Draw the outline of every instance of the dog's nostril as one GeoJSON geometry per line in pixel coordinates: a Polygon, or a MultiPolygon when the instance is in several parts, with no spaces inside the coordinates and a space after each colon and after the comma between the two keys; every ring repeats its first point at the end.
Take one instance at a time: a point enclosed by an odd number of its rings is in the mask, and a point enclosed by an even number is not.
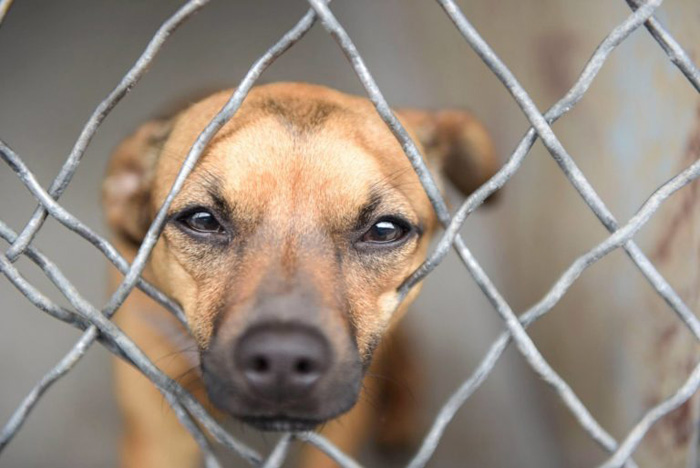
{"type": "Polygon", "coordinates": [[[263,356],[255,356],[252,360],[251,370],[260,373],[264,373],[270,370],[270,365],[268,360],[263,356]]]}
{"type": "Polygon", "coordinates": [[[311,361],[306,359],[300,359],[296,364],[295,369],[297,373],[302,374],[308,374],[312,372],[314,367],[311,361]]]}

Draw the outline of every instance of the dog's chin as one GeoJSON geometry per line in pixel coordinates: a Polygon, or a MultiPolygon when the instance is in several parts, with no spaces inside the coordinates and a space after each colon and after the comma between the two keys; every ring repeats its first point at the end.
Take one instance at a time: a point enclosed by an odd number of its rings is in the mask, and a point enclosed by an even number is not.
{"type": "Polygon", "coordinates": [[[231,414],[235,418],[248,425],[258,430],[270,432],[301,432],[314,430],[319,426],[342,415],[351,409],[357,401],[354,399],[332,412],[327,413],[320,417],[308,417],[290,416],[282,414],[274,416],[262,415],[231,414]]]}
{"type": "Polygon", "coordinates": [[[325,422],[324,420],[301,419],[297,418],[279,417],[266,417],[254,416],[240,417],[237,418],[249,426],[262,431],[273,432],[301,432],[314,430],[319,425],[325,422]]]}

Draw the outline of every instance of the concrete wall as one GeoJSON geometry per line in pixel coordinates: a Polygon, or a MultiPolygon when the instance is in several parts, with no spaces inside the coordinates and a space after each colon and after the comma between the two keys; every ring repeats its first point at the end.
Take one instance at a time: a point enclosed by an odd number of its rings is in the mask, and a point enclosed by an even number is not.
{"type": "MultiPolygon", "coordinates": [[[[46,186],[57,172],[86,118],[136,58],[156,28],[180,2],[121,0],[16,1],[0,30],[0,136],[18,152],[46,186]]],[[[622,252],[616,252],[587,271],[550,315],[531,330],[545,355],[614,437],[621,438],[643,409],[674,388],[687,371],[695,345],[622,252]]],[[[655,187],[697,156],[699,98],[648,35],[640,29],[615,52],[579,106],[553,128],[619,221],[627,220],[655,187]]],[[[470,107],[493,132],[500,155],[507,157],[529,126],[513,99],[463,41],[436,3],[418,0],[338,1],[332,5],[357,45],[389,101],[395,106],[470,107]]],[[[306,11],[303,1],[243,0],[214,2],[176,33],[142,82],[110,116],[97,135],[62,203],[75,214],[104,233],[99,205],[100,182],[110,150],[138,124],[194,91],[236,85],[252,62],[306,11]]],[[[469,245],[516,311],[523,311],[541,297],[570,261],[607,235],[539,143],[496,205],[472,216],[463,230],[469,245]]],[[[513,349],[451,424],[430,467],[579,467],[599,462],[605,455],[583,435],[552,392],[538,380],[513,349]]],[[[461,0],[465,13],[514,72],[542,110],[556,101],[572,83],[599,41],[629,13],[624,1],[461,0]]],[[[112,396],[108,354],[97,347],[47,395],[0,460],[0,467],[114,467],[120,420],[112,396]]],[[[459,262],[452,256],[427,280],[423,293],[409,317],[432,384],[428,402],[419,402],[428,421],[455,387],[468,376],[501,328],[500,321],[459,262]]],[[[78,333],[38,312],[5,281],[0,281],[0,422],[4,422],[31,386],[68,350],[78,333]]],[[[640,244],[697,311],[698,248],[696,194],[692,193],[675,198],[639,235],[640,244]]],[[[340,51],[320,27],[315,29],[267,72],[261,81],[296,80],[323,83],[355,94],[362,91],[340,51]]],[[[106,269],[100,254],[51,220],[35,242],[53,259],[86,297],[98,304],[105,299],[106,269]]],[[[684,451],[694,435],[679,439],[695,411],[691,405],[647,439],[639,460],[650,466],[684,466],[684,451]]],[[[663,6],[659,17],[691,53],[698,53],[700,4],[693,0],[679,0],[663,6]]],[[[36,204],[7,167],[0,169],[0,218],[18,230],[23,226],[36,204]]],[[[23,260],[19,263],[28,278],[59,299],[40,273],[23,260]]],[[[271,446],[275,439],[246,435],[259,446],[271,446]]],[[[386,466],[367,453],[372,466],[386,466]]]]}

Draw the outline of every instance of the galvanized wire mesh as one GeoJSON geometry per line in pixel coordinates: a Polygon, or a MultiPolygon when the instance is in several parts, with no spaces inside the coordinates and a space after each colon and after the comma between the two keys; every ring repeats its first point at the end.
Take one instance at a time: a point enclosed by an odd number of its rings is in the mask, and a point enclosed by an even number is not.
{"type": "MultiPolygon", "coordinates": [[[[654,423],[690,399],[700,387],[700,364],[696,365],[680,389],[646,413],[622,441],[616,441],[596,420],[564,379],[544,359],[525,329],[552,309],[585,269],[619,247],[623,249],[655,290],[700,341],[700,321],[634,242],[633,237],[668,197],[700,176],[700,161],[695,162],[657,189],[626,224],[619,224],[549,126],[575,106],[588,89],[612,51],[642,24],[693,86],[700,93],[700,71],[677,42],[652,15],[663,0],[626,0],[633,12],[601,41],[572,88],[544,114],[540,111],[512,73],[477,32],[453,0],[437,0],[467,42],[504,85],[532,125],[501,169],[474,193],[451,215],[417,148],[391,110],[352,41],[324,0],[307,0],[311,8],[296,25],[254,63],[223,109],[214,117],[192,146],[166,199],[155,218],[133,262],[129,264],[110,243],[80,221],[58,203],[98,127],[126,93],[137,83],[171,33],[210,0],[190,0],[162,25],[144,51],[116,88],[99,104],[84,127],[61,170],[47,191],[41,186],[19,156],[0,140],[0,155],[40,204],[21,233],[15,233],[0,220],[0,236],[11,245],[0,258],[0,272],[37,307],[54,317],[85,331],[70,352],[36,384],[0,432],[0,452],[7,446],[45,392],[72,369],[95,341],[143,372],[163,394],[181,422],[201,447],[207,467],[220,466],[204,432],[254,466],[277,467],[283,464],[293,439],[315,445],[344,467],[361,466],[317,432],[284,434],[269,455],[259,454],[230,435],[187,391],[156,367],[110,319],[134,287],[139,288],[185,323],[181,307],[139,276],[163,228],[166,212],[209,141],[234,115],[263,71],[307,33],[318,20],[343,51],[377,111],[399,142],[415,170],[441,223],[447,228],[431,255],[400,287],[401,298],[440,264],[452,247],[508,329],[494,342],[478,367],[451,396],[438,413],[426,437],[408,466],[414,468],[426,466],[452,418],[490,373],[507,347],[512,341],[536,373],[550,385],[589,436],[611,454],[602,467],[636,466],[631,454],[654,423]],[[518,171],[538,137],[579,194],[611,235],[575,260],[536,304],[518,317],[478,263],[458,233],[467,218],[487,197],[502,187],[518,171]],[[100,309],[87,302],[50,259],[31,244],[49,215],[99,249],[125,276],[107,303],[100,309]],[[70,309],[59,307],[25,279],[13,264],[22,254],[35,263],[70,302],[70,309]]],[[[0,0],[0,23],[10,7],[12,0],[0,0]]]]}

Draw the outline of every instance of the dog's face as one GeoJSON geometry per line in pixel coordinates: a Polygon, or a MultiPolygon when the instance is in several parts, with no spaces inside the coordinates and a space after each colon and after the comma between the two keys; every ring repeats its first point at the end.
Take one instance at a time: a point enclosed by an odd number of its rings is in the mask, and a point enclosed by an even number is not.
{"type": "MultiPolygon", "coordinates": [[[[254,88],[235,117],[213,139],[171,206],[163,234],[153,252],[149,269],[156,284],[181,304],[200,349],[202,376],[212,401],[223,410],[259,428],[281,430],[309,429],[352,408],[358,396],[362,377],[383,334],[401,314],[411,297],[397,308],[397,287],[423,260],[437,221],[427,198],[402,149],[368,101],[310,84],[277,84],[254,88]]],[[[138,243],[168,192],[183,160],[199,133],[226,101],[231,92],[221,92],[195,104],[168,121],[148,123],[117,150],[104,188],[108,219],[119,235],[138,243]]],[[[406,110],[400,116],[424,145],[432,167],[455,170],[453,180],[464,192],[472,189],[495,171],[495,161],[489,140],[482,128],[464,113],[429,114],[406,110]]]]}

